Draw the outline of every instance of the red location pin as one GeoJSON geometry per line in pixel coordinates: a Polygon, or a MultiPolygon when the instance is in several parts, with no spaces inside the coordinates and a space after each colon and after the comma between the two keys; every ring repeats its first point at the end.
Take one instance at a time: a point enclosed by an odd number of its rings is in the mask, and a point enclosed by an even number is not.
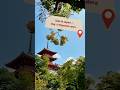
{"type": "Polygon", "coordinates": [[[77,33],[80,39],[81,35],[82,37],[83,31],[82,30],[78,30],[77,33]]]}
{"type": "Polygon", "coordinates": [[[102,17],[107,28],[109,28],[113,21],[115,17],[115,14],[113,10],[109,9],[105,9],[102,14],[102,17]]]}

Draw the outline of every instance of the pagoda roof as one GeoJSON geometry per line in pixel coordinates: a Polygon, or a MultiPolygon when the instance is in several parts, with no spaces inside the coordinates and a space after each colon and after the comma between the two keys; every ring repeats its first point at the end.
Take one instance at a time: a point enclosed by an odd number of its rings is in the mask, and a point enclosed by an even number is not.
{"type": "Polygon", "coordinates": [[[13,60],[7,64],[5,65],[10,68],[17,69],[21,66],[27,65],[30,66],[34,67],[35,65],[35,61],[33,56],[25,53],[23,52],[13,60]]]}
{"type": "Polygon", "coordinates": [[[52,56],[56,54],[56,52],[51,51],[45,48],[37,54],[41,55],[48,54],[48,55],[52,56]]]}

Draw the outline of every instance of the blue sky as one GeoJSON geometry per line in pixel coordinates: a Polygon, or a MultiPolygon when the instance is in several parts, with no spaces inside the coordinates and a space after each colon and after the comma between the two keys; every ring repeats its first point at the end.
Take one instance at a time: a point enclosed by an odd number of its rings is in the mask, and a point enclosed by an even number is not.
{"type": "MultiPolygon", "coordinates": [[[[60,58],[59,58],[54,62],[58,64],[63,64],[66,60],[67,59],[71,57],[76,58],[78,58],[80,56],[85,56],[85,32],[80,39],[79,36],[78,38],[77,32],[67,31],[69,30],[65,30],[63,31],[59,34],[64,35],[68,37],[68,42],[63,46],[54,45],[54,44],[49,42],[49,49],[58,53],[59,56],[60,54],[60,58]]],[[[36,18],[36,22],[34,23],[36,23],[35,27],[36,25],[35,36],[35,53],[37,53],[47,46],[47,42],[46,35],[50,33],[51,31],[47,28],[46,28],[44,23],[42,23],[37,19],[39,18],[36,18]]],[[[79,19],[83,25],[84,28],[85,20],[85,10],[81,10],[79,14],[75,13],[73,13],[73,15],[69,18],[79,19]]]]}

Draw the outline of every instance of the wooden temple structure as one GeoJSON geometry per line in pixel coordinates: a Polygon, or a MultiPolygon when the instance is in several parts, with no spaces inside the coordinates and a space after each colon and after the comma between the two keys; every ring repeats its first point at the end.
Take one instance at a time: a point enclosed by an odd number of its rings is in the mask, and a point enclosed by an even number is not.
{"type": "Polygon", "coordinates": [[[55,71],[58,70],[59,67],[58,64],[54,64],[53,61],[55,61],[57,58],[52,57],[57,53],[52,51],[51,51],[48,49],[44,48],[43,50],[38,53],[38,55],[42,56],[45,55],[49,58],[48,65],[48,69],[51,70],[55,71]]]}
{"type": "MultiPolygon", "coordinates": [[[[32,54],[22,52],[22,53],[10,62],[6,64],[6,66],[15,70],[14,73],[17,79],[18,77],[18,79],[23,75],[24,77],[24,75],[28,77],[26,78],[29,78],[32,83],[32,85],[30,87],[34,88],[35,86],[35,59],[34,55],[30,55],[32,54]]],[[[53,60],[54,62],[57,58],[52,57],[57,53],[52,51],[51,51],[45,48],[43,50],[38,53],[38,54],[42,56],[45,55],[49,58],[48,65],[48,69],[50,72],[51,73],[57,74],[56,73],[56,72],[59,68],[59,67],[58,65],[53,63],[53,60]]]]}
{"type": "Polygon", "coordinates": [[[23,52],[19,54],[21,55],[18,56],[13,60],[5,65],[5,66],[14,70],[16,72],[14,72],[17,77],[20,73],[26,73],[28,75],[33,75],[34,77],[35,71],[35,59],[33,54],[32,53],[32,35],[34,34],[35,30],[35,23],[32,19],[32,21],[28,21],[28,24],[27,22],[26,27],[28,31],[30,34],[29,45],[28,52],[27,53],[23,52]]]}
{"type": "Polygon", "coordinates": [[[29,54],[23,52],[13,60],[10,62],[6,64],[6,67],[10,68],[15,70],[15,72],[14,72],[17,77],[20,73],[22,73],[23,72],[32,74],[34,77],[35,69],[35,61],[33,56],[29,54]]]}
{"type": "MultiPolygon", "coordinates": [[[[15,72],[14,72],[16,76],[20,74],[22,72],[28,72],[33,74],[34,76],[35,70],[35,58],[30,54],[22,52],[22,53],[13,60],[10,62],[6,64],[6,67],[10,68],[15,70],[15,72]]],[[[54,64],[53,61],[55,61],[57,58],[52,57],[57,53],[52,51],[51,51],[45,48],[43,50],[38,53],[39,56],[40,54],[41,58],[44,54],[45,55],[49,58],[48,65],[48,69],[51,70],[55,71],[58,70],[59,67],[58,64],[54,64]]]]}

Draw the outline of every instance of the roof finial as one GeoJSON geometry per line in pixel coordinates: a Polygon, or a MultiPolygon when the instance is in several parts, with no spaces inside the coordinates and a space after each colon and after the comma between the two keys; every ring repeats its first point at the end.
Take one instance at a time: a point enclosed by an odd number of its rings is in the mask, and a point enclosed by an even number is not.
{"type": "Polygon", "coordinates": [[[49,46],[49,44],[48,46],[49,42],[47,40],[47,50],[49,46]]]}

